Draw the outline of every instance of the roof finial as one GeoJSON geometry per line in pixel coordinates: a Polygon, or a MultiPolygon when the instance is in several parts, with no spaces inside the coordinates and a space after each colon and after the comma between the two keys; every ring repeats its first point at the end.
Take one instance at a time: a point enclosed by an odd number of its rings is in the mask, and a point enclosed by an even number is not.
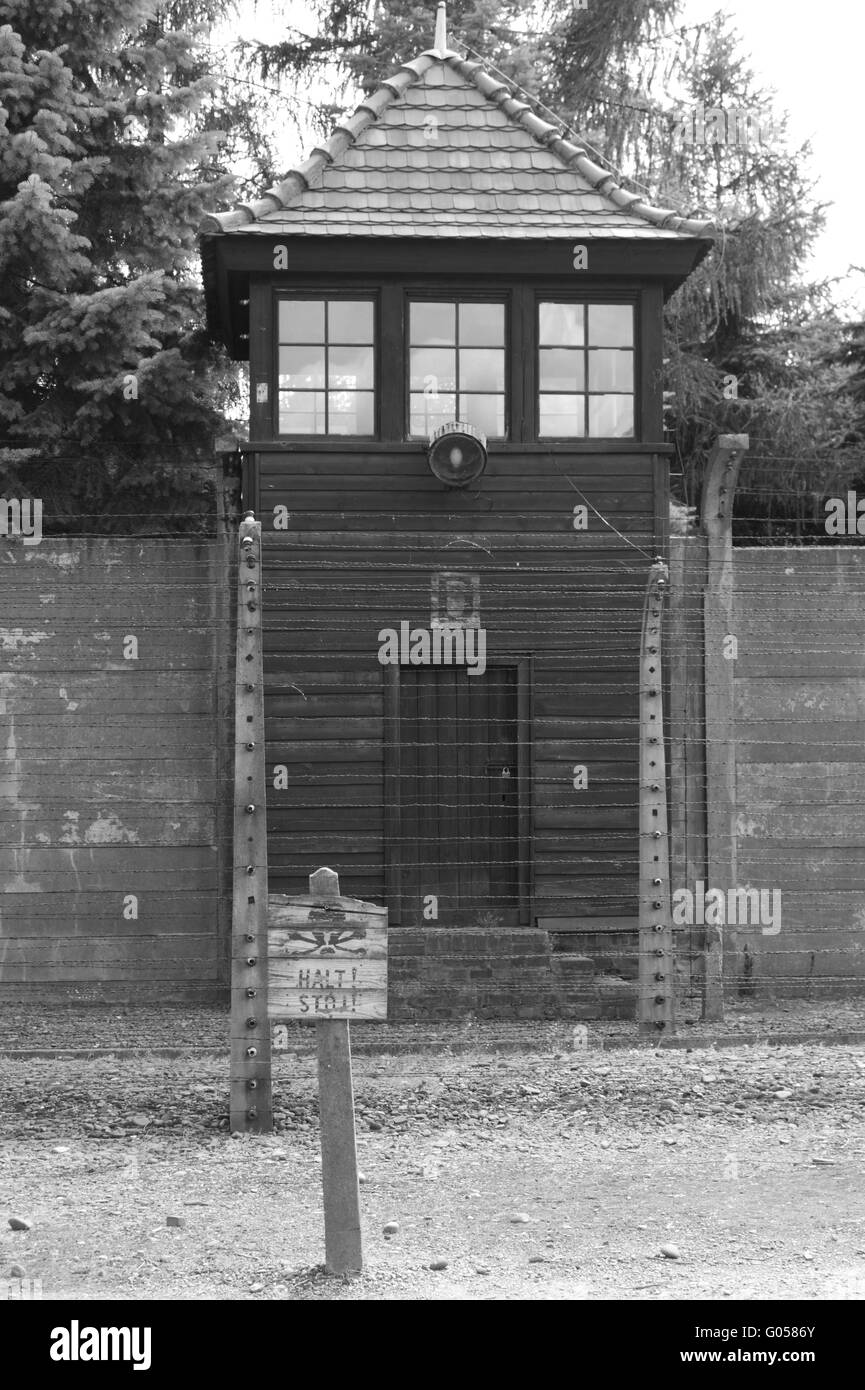
{"type": "Polygon", "coordinates": [[[447,36],[447,16],[445,0],[440,0],[437,9],[434,49],[442,55],[448,51],[447,36]]]}

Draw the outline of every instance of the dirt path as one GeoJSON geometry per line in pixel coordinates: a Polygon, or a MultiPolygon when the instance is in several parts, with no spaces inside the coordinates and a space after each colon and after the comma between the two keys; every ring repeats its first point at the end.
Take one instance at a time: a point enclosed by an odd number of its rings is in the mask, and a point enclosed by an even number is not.
{"type": "Polygon", "coordinates": [[[758,1047],[726,1052],[697,1052],[357,1058],[356,1092],[367,1271],[349,1286],[321,1276],[323,1245],[314,1068],[311,1058],[280,1058],[276,1070],[278,1132],[266,1139],[231,1138],[226,1134],[227,1068],[219,1061],[0,1061],[6,1136],[0,1148],[0,1278],[19,1268],[41,1281],[46,1298],[274,1299],[865,1298],[865,1055],[859,1047],[758,1047]],[[32,1221],[29,1232],[8,1229],[10,1214],[32,1221]],[[679,1248],[679,1260],[659,1254],[668,1242],[679,1248]],[[382,1227],[398,1221],[398,1233],[386,1239],[382,1227]]]}

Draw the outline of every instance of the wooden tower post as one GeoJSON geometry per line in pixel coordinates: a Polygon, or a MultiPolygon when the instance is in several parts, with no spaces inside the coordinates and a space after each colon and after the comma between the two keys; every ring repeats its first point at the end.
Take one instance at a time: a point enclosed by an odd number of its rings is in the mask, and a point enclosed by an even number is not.
{"type": "Polygon", "coordinates": [[[650,569],[643,617],[640,662],[640,767],[639,966],[638,1020],[640,1032],[659,1034],[674,1031],[675,971],[671,907],[669,838],[668,829],[662,683],[661,636],[663,602],[668,581],[668,568],[660,559],[650,569]]]}
{"type": "Polygon", "coordinates": [[[235,763],[232,933],[230,1131],[268,1134],[272,1129],[271,1041],[267,1007],[267,850],[262,638],[261,525],[249,511],[240,525],[239,538],[235,708],[235,763]]]}

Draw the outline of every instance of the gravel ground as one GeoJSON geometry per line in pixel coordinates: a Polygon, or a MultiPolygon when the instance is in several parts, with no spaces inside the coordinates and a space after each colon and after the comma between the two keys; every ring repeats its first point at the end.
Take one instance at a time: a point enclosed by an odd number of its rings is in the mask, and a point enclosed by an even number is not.
{"type": "Polygon", "coordinates": [[[228,1065],[219,1057],[0,1060],[0,1279],[19,1269],[42,1280],[45,1298],[270,1299],[860,1299],[865,1297],[865,1050],[861,1046],[761,1044],[726,1050],[554,1049],[498,1053],[490,1046],[455,1054],[356,1055],[355,1084],[366,1268],[362,1279],[347,1283],[324,1276],[315,1066],[308,1052],[280,1054],[275,1065],[276,1127],[273,1137],[230,1137],[227,1133],[228,1065]],[[25,1218],[32,1229],[12,1231],[9,1216],[25,1218]]]}

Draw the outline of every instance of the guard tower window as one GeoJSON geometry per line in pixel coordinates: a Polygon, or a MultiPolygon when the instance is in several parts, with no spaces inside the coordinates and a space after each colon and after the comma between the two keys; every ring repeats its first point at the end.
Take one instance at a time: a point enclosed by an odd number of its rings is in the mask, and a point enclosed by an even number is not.
{"type": "Polygon", "coordinates": [[[504,438],[506,433],[505,381],[505,303],[414,300],[409,307],[409,435],[427,437],[440,425],[454,420],[474,425],[489,438],[504,438]]]}
{"type": "Polygon", "coordinates": [[[320,298],[315,299],[283,298],[278,303],[278,405],[280,434],[370,436],[375,434],[374,302],[370,299],[320,298]]]}
{"type": "Polygon", "coordinates": [[[541,438],[617,438],[634,436],[634,311],[632,305],[567,303],[544,301],[539,306],[538,363],[539,398],[538,433],[541,438]]]}

